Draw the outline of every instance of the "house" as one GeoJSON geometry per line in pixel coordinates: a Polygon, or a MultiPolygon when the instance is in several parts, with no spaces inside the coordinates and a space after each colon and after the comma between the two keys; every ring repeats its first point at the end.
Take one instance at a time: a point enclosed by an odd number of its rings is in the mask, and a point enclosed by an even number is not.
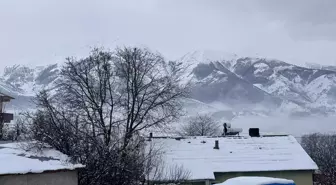
{"type": "MultiPolygon", "coordinates": [[[[316,163],[312,160],[293,136],[284,135],[282,136],[260,136],[256,137],[246,136],[216,137],[195,137],[173,138],[152,138],[148,141],[148,146],[161,150],[162,154],[161,159],[164,164],[161,171],[165,174],[171,173],[174,168],[178,167],[189,173],[187,180],[190,184],[205,185],[212,183],[221,183],[230,178],[241,176],[259,176],[279,178],[290,179],[294,180],[297,185],[313,185],[313,172],[318,169],[316,163]]],[[[148,181],[167,181],[168,177],[162,178],[156,178],[153,172],[148,176],[148,181]]]]}
{"type": "Polygon", "coordinates": [[[78,178],[77,169],[85,167],[80,164],[74,164],[70,162],[68,157],[60,152],[49,147],[45,147],[41,150],[29,149],[30,145],[26,142],[10,143],[5,143],[3,142],[0,146],[0,184],[3,185],[78,185],[78,178]]]}
{"type": "Polygon", "coordinates": [[[14,98],[4,94],[0,92],[0,122],[3,123],[9,123],[12,119],[13,121],[13,114],[5,113],[4,114],[5,103],[7,103],[14,99],[14,98]]]}
{"type": "Polygon", "coordinates": [[[13,114],[3,112],[5,111],[5,105],[9,102],[14,99],[14,98],[4,94],[0,92],[0,139],[1,141],[4,137],[3,129],[4,125],[4,123],[10,123],[14,118],[13,114]]]}

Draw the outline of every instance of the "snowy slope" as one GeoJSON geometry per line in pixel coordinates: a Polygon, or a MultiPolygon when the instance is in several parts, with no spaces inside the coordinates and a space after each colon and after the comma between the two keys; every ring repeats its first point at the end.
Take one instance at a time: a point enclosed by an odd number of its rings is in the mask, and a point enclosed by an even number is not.
{"type": "Polygon", "coordinates": [[[336,71],[336,65],[324,65],[313,63],[306,63],[306,65],[304,65],[308,68],[315,69],[320,69],[320,70],[322,69],[327,70],[336,71]]]}
{"type": "Polygon", "coordinates": [[[207,50],[198,50],[190,52],[189,52],[179,59],[180,63],[181,61],[187,69],[185,72],[184,77],[185,82],[188,82],[194,80],[193,71],[198,65],[208,65],[212,62],[226,60],[233,61],[240,57],[237,56],[237,55],[229,53],[217,51],[207,50]]]}
{"type": "Polygon", "coordinates": [[[230,53],[222,52],[223,51],[204,50],[197,50],[188,53],[183,56],[180,60],[182,62],[189,65],[191,68],[191,69],[195,67],[200,63],[203,63],[208,64],[212,62],[219,61],[224,61],[222,60],[229,61],[233,61],[239,58],[238,55],[230,53]]]}
{"type": "MultiPolygon", "coordinates": [[[[191,51],[178,60],[183,63],[186,68],[184,75],[184,83],[189,82],[192,86],[192,93],[190,99],[194,100],[194,104],[210,106],[209,111],[214,115],[220,119],[232,119],[232,117],[251,115],[269,115],[273,113],[304,115],[311,114],[330,114],[336,112],[336,89],[336,71],[331,70],[331,67],[302,67],[294,65],[281,61],[273,59],[246,57],[241,57],[237,55],[225,52],[208,50],[204,51],[191,51]],[[214,109],[214,103],[221,106],[214,109]],[[235,116],[227,116],[231,114],[235,116]]],[[[56,64],[52,65],[39,67],[34,67],[15,65],[10,67],[6,67],[5,71],[0,75],[0,91],[13,96],[17,99],[13,103],[19,106],[29,104],[29,99],[42,89],[48,89],[57,79],[60,71],[59,66],[56,64]]],[[[194,112],[200,110],[187,104],[186,108],[191,110],[186,112],[194,112]]]]}
{"type": "Polygon", "coordinates": [[[10,92],[10,94],[20,96],[33,96],[40,90],[49,86],[53,82],[57,79],[59,71],[57,64],[42,67],[38,67],[32,68],[25,66],[15,65],[10,67],[6,67],[3,74],[0,77],[1,90],[10,92]]]}
{"type": "Polygon", "coordinates": [[[285,63],[281,63],[270,60],[262,60],[252,64],[248,72],[241,76],[248,81],[267,92],[274,95],[298,104],[307,108],[329,109],[325,111],[334,111],[335,107],[332,99],[336,98],[331,95],[332,88],[335,83],[332,78],[336,73],[332,71],[321,69],[321,70],[305,68],[285,63]],[[259,64],[268,65],[268,67],[262,66],[259,64]],[[322,98],[318,99],[317,100],[317,96],[322,98]]]}
{"type": "Polygon", "coordinates": [[[222,57],[215,59],[216,56],[221,56],[210,52],[203,52],[196,51],[198,52],[192,52],[184,56],[179,60],[189,67],[185,75],[186,79],[192,84],[192,98],[196,99],[205,103],[221,102],[231,107],[244,107],[257,106],[255,105],[279,106],[282,101],[280,98],[272,96],[266,92],[261,90],[240,77],[236,74],[228,69],[225,62],[231,62],[236,61],[238,57],[235,55],[228,55],[229,60],[228,61],[224,59],[227,54],[222,57]],[[211,53],[210,57],[205,55],[211,53]]]}
{"type": "Polygon", "coordinates": [[[203,102],[210,103],[219,101],[234,107],[238,104],[247,105],[250,109],[250,104],[261,105],[274,109],[279,112],[290,112],[294,111],[314,113],[330,113],[335,112],[336,108],[334,90],[336,83],[334,79],[336,72],[325,68],[318,69],[314,68],[307,68],[294,65],[281,61],[273,59],[242,57],[232,54],[211,52],[207,51],[197,51],[189,53],[179,60],[192,67],[187,72],[188,81],[193,83],[198,89],[194,90],[194,98],[203,102]]]}
{"type": "Polygon", "coordinates": [[[336,112],[335,102],[336,104],[336,74],[325,74],[327,75],[322,75],[315,79],[310,82],[305,88],[308,95],[314,103],[309,106],[311,106],[315,108],[324,108],[329,110],[331,109],[336,112]]]}
{"type": "Polygon", "coordinates": [[[53,83],[57,80],[60,70],[57,64],[45,66],[36,67],[32,67],[17,65],[6,67],[3,73],[0,73],[0,92],[7,94],[15,98],[11,103],[9,109],[19,110],[23,110],[33,108],[34,106],[32,102],[32,98],[42,89],[49,89],[52,83],[53,83]]]}

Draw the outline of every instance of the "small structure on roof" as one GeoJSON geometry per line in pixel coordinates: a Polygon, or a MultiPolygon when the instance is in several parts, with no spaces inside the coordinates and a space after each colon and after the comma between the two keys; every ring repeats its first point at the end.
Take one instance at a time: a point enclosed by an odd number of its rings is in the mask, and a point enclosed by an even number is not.
{"type": "Polygon", "coordinates": [[[231,128],[231,124],[229,123],[224,123],[223,126],[224,127],[222,136],[230,136],[239,135],[239,133],[241,133],[243,131],[242,128],[231,128]]]}
{"type": "MultiPolygon", "coordinates": [[[[298,185],[313,185],[313,172],[318,169],[317,165],[309,156],[293,136],[274,136],[270,137],[262,136],[256,137],[255,130],[251,130],[252,136],[215,137],[187,137],[178,139],[170,138],[157,138],[153,137],[148,142],[150,146],[158,147],[162,152],[162,161],[164,161],[165,167],[163,171],[171,169],[172,166],[180,166],[184,169],[190,172],[190,176],[188,180],[193,183],[200,184],[221,183],[231,178],[241,176],[260,176],[291,179],[298,185]]],[[[148,181],[158,181],[153,177],[149,177],[148,181]]]]}
{"type": "Polygon", "coordinates": [[[0,185],[7,185],[19,184],[30,185],[54,184],[71,185],[78,185],[78,178],[77,169],[85,167],[83,165],[71,163],[69,157],[56,150],[49,147],[44,147],[42,150],[28,149],[29,143],[23,142],[19,143],[8,143],[0,144],[0,185]]]}

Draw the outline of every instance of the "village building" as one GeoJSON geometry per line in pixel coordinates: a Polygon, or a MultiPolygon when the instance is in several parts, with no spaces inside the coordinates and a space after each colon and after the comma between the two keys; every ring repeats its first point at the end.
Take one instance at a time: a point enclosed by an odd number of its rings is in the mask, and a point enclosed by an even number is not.
{"type": "Polygon", "coordinates": [[[79,164],[74,164],[70,162],[68,157],[60,152],[56,150],[49,147],[45,147],[42,149],[38,150],[30,148],[30,144],[22,142],[14,143],[6,143],[2,142],[2,145],[0,142],[0,184],[3,185],[78,185],[78,174],[77,170],[84,167],[83,165],[79,164]]]}
{"type": "MultiPolygon", "coordinates": [[[[258,176],[291,179],[298,185],[313,185],[313,172],[318,169],[316,164],[309,156],[293,136],[284,135],[282,136],[260,136],[256,134],[257,137],[245,136],[209,137],[194,137],[172,138],[150,138],[147,144],[162,151],[162,160],[164,164],[162,169],[162,173],[167,174],[171,173],[177,166],[184,170],[188,173],[187,184],[207,185],[215,183],[221,183],[230,178],[242,176],[258,176]]],[[[151,182],[156,181],[162,181],[169,180],[166,175],[163,179],[157,178],[153,172],[152,172],[147,180],[151,182]]],[[[175,179],[174,174],[171,174],[175,179]]]]}
{"type": "Polygon", "coordinates": [[[7,95],[6,95],[0,92],[0,122],[1,124],[5,123],[9,123],[12,119],[13,121],[13,114],[9,113],[5,113],[4,111],[6,103],[8,103],[15,98],[12,97],[7,95]]]}

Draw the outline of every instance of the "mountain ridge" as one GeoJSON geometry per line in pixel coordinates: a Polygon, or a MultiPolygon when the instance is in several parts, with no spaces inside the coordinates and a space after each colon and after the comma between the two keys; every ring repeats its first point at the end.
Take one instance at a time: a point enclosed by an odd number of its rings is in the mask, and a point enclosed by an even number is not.
{"type": "MultiPolygon", "coordinates": [[[[244,80],[275,97],[278,97],[284,100],[292,102],[306,109],[317,111],[313,109],[327,109],[326,112],[335,112],[335,107],[333,106],[336,96],[331,96],[334,92],[336,85],[334,82],[335,75],[336,75],[335,71],[323,69],[311,69],[291,64],[278,60],[262,58],[243,57],[239,57],[235,59],[213,61],[212,63],[220,63],[228,70],[237,75],[240,79],[244,80]],[[324,87],[319,91],[319,87],[324,84],[324,87]],[[313,83],[317,87],[310,87],[313,83]],[[322,97],[322,99],[316,102],[316,100],[322,97]],[[326,93],[320,92],[320,91],[324,91],[326,93]],[[322,78],[323,76],[327,79],[322,78]]],[[[210,65],[208,61],[196,65],[203,65],[203,69],[210,65]]],[[[192,56],[182,58],[196,58],[192,56]]],[[[202,61],[202,59],[198,59],[198,61],[202,61]]]]}
{"type": "MultiPolygon", "coordinates": [[[[252,112],[256,111],[262,114],[270,114],[273,112],[282,112],[304,114],[330,114],[336,112],[336,72],[331,67],[318,69],[314,68],[300,66],[273,59],[253,57],[244,57],[225,52],[213,51],[208,50],[202,51],[197,50],[188,53],[177,60],[182,63],[187,67],[184,77],[184,82],[190,82],[192,85],[192,99],[208,105],[215,104],[222,104],[229,107],[236,112],[252,112]]],[[[44,88],[48,88],[58,77],[61,65],[55,64],[45,66],[31,67],[20,65],[15,65],[5,68],[4,72],[0,75],[0,91],[19,98],[28,99],[33,96],[40,90],[44,88]]],[[[211,109],[217,113],[218,110],[211,109]]]]}

